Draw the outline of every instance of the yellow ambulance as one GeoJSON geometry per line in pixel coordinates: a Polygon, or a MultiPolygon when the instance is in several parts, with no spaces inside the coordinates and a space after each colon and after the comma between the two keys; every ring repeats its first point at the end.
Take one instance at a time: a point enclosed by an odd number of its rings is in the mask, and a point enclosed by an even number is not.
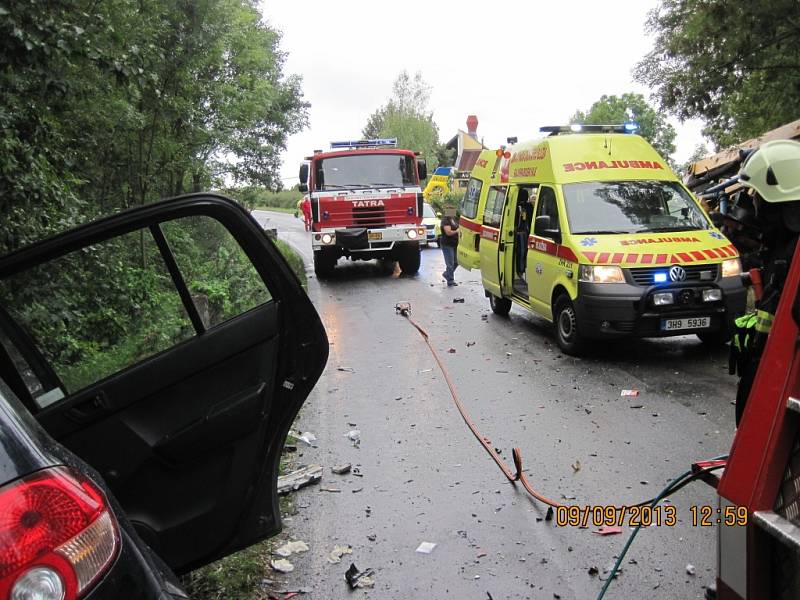
{"type": "Polygon", "coordinates": [[[507,315],[513,302],[554,323],[558,346],[568,354],[581,354],[589,340],[629,337],[654,337],[695,334],[705,343],[725,342],[732,319],[744,312],[746,297],[738,252],[715,227],[695,199],[660,156],[643,138],[630,132],[636,127],[632,124],[616,126],[573,126],[541,128],[550,136],[482,153],[474,167],[461,208],[458,263],[467,269],[480,268],[485,293],[495,314],[507,315]]]}

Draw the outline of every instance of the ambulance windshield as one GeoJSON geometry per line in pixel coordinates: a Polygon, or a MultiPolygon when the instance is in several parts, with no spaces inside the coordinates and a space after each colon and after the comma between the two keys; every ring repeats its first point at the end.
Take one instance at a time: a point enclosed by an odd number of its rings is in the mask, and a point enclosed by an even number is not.
{"type": "Polygon", "coordinates": [[[614,182],[593,182],[564,184],[563,191],[570,230],[573,234],[586,234],[682,231],[708,229],[710,225],[702,210],[683,188],[675,182],[661,181],[618,181],[614,182]]]}
{"type": "Polygon", "coordinates": [[[315,162],[315,190],[330,190],[387,187],[401,187],[417,185],[415,174],[415,165],[412,157],[402,154],[386,154],[371,153],[367,154],[357,154],[320,159],[315,162]]]}

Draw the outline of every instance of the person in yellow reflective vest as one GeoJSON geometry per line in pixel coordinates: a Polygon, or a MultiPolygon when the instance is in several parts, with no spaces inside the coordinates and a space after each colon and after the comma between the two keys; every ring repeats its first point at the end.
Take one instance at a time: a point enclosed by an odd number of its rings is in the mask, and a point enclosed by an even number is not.
{"type": "Polygon", "coordinates": [[[731,345],[730,370],[740,375],[736,406],[736,424],[741,419],[766,341],[771,329],[784,284],[800,233],[800,143],[790,140],[776,140],[764,144],[745,161],[739,175],[740,182],[745,186],[754,189],[760,198],[757,207],[757,220],[763,235],[764,244],[762,278],[764,288],[754,314],[746,315],[736,320],[731,345]]]}

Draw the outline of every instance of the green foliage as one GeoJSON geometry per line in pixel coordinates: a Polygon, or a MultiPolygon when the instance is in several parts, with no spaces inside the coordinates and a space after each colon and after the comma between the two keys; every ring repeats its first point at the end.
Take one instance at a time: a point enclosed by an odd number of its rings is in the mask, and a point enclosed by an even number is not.
{"type": "Polygon", "coordinates": [[[257,208],[268,207],[275,207],[296,210],[298,201],[302,200],[303,194],[295,189],[276,192],[261,187],[249,186],[250,187],[234,188],[223,191],[240,202],[250,210],[257,208]]]}
{"type": "Polygon", "coordinates": [[[285,241],[276,238],[274,241],[276,245],[304,288],[307,288],[307,279],[305,267],[301,256],[297,253],[285,241]]]}
{"type": "Polygon", "coordinates": [[[640,127],[639,134],[647,140],[658,152],[664,159],[669,159],[675,150],[674,140],[676,136],[676,132],[673,126],[667,122],[666,117],[658,112],[648,104],[643,95],[632,93],[626,93],[621,96],[610,96],[604,95],[585,112],[579,110],[571,118],[570,122],[586,124],[620,124],[630,120],[638,122],[640,127]]]}
{"type": "Polygon", "coordinates": [[[185,192],[206,189],[223,177],[247,184],[277,188],[280,153],[288,136],[306,125],[308,104],[303,101],[298,77],[283,75],[284,54],[279,49],[280,35],[261,20],[256,0],[127,0],[51,2],[44,0],[11,0],[0,5],[0,218],[4,224],[0,237],[0,254],[31,240],[103,214],[185,192]]]}
{"type": "Polygon", "coordinates": [[[387,104],[376,110],[370,117],[362,133],[365,138],[398,138],[398,147],[406,148],[419,152],[426,161],[430,173],[438,164],[438,156],[439,144],[438,127],[433,119],[433,114],[428,108],[431,88],[424,80],[418,71],[413,78],[404,69],[398,76],[393,85],[392,95],[387,104]]]}
{"type": "Polygon", "coordinates": [[[646,28],[655,36],[655,47],[635,68],[635,79],[654,89],[661,106],[682,119],[698,117],[707,121],[704,133],[719,146],[727,146],[755,136],[798,118],[797,107],[800,101],[800,4],[794,0],[773,0],[769,2],[752,2],[744,0],[662,0],[659,6],[650,12],[646,28]]]}
{"type": "Polygon", "coordinates": [[[429,197],[428,202],[434,209],[435,213],[442,213],[445,207],[460,207],[465,193],[464,191],[452,191],[442,194],[434,194],[429,197]]]}

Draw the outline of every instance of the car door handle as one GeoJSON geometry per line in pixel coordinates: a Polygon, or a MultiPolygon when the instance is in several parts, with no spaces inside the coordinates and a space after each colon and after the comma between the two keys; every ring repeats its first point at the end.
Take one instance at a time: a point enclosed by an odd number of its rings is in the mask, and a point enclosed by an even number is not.
{"type": "Polygon", "coordinates": [[[87,399],[80,402],[67,410],[66,414],[68,418],[79,424],[85,424],[94,420],[100,415],[107,411],[107,403],[105,393],[101,391],[97,394],[87,399]]]}
{"type": "Polygon", "coordinates": [[[498,250],[500,251],[504,251],[505,247],[505,243],[503,242],[499,242],[498,246],[498,250]]]}

